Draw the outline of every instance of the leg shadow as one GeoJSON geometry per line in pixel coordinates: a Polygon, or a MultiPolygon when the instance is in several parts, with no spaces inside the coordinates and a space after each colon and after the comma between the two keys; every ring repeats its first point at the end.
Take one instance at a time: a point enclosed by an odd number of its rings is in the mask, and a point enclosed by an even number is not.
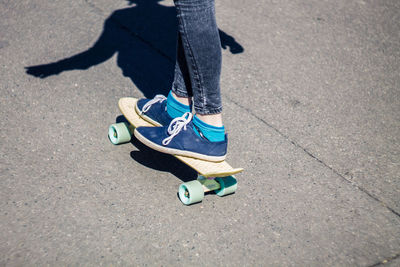
{"type": "MultiPolygon", "coordinates": [[[[27,74],[43,79],[52,75],[58,75],[65,71],[76,70],[84,70],[104,62],[117,53],[117,63],[125,77],[129,77],[146,98],[151,98],[158,94],[167,95],[172,84],[175,64],[177,29],[176,12],[175,7],[166,6],[159,4],[160,0],[128,0],[129,4],[135,4],[130,7],[114,11],[104,22],[103,32],[93,46],[85,51],[58,61],[46,64],[25,67],[27,74]]],[[[228,49],[233,54],[243,53],[244,49],[233,37],[219,29],[221,44],[222,49],[228,49]]]]}

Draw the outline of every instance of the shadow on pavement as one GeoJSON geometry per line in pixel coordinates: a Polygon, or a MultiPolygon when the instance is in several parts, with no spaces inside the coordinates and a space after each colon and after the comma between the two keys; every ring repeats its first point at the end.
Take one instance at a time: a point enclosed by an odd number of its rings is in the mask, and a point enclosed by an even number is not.
{"type": "Polygon", "coordinates": [[[134,160],[143,165],[149,168],[159,171],[168,172],[174,175],[182,181],[187,182],[193,180],[197,178],[197,172],[181,162],[176,158],[174,156],[158,152],[149,148],[144,145],[133,136],[131,141],[135,147],[139,148],[139,151],[132,151],[131,156],[134,160]]]}
{"type": "MultiPolygon", "coordinates": [[[[134,6],[115,11],[106,19],[102,34],[92,47],[85,51],[70,57],[52,63],[25,67],[27,74],[40,78],[45,78],[52,75],[56,75],[68,70],[86,69],[106,61],[117,52],[117,63],[125,76],[130,78],[137,87],[147,98],[151,98],[158,94],[167,95],[173,80],[175,58],[177,27],[175,7],[168,7],[159,4],[160,0],[129,0],[128,2],[134,6]]],[[[241,53],[245,50],[233,37],[220,30],[221,47],[228,50],[234,54],[241,53]]]]}
{"type": "MultiPolygon", "coordinates": [[[[188,182],[197,178],[197,172],[171,155],[165,154],[154,150],[144,145],[132,135],[131,143],[140,151],[132,151],[130,154],[133,159],[139,163],[149,168],[156,170],[165,172],[169,172],[184,182],[188,182]]],[[[119,115],[116,120],[116,123],[125,122],[129,123],[123,115],[119,115]]]]}

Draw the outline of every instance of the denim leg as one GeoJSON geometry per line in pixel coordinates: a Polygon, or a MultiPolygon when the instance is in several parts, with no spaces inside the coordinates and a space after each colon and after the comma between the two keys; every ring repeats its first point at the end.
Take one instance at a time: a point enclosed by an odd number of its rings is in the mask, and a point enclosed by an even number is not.
{"type": "Polygon", "coordinates": [[[178,96],[184,96],[185,90],[187,96],[193,95],[193,104],[196,112],[203,115],[214,114],[220,113],[222,109],[220,90],[220,79],[222,58],[220,41],[217,24],[216,25],[214,0],[174,0],[177,11],[178,23],[178,47],[173,90],[178,96]],[[187,84],[190,78],[190,86],[187,84]]]}
{"type": "Polygon", "coordinates": [[[182,39],[180,33],[178,32],[177,44],[177,48],[174,79],[172,86],[172,90],[177,96],[184,97],[193,97],[193,95],[190,78],[188,67],[187,65],[183,48],[182,39]]]}

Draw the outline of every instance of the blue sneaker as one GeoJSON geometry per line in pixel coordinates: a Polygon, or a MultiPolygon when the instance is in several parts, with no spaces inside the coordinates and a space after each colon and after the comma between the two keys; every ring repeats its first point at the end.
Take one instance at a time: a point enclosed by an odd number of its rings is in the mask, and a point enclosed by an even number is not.
{"type": "Polygon", "coordinates": [[[193,128],[192,117],[194,116],[188,112],[181,117],[176,118],[172,120],[169,126],[159,127],[139,127],[135,129],[134,134],[136,138],[144,144],[153,149],[164,153],[185,156],[215,162],[223,161],[225,159],[227,151],[227,137],[225,134],[225,140],[218,142],[212,142],[208,140],[203,136],[197,134],[193,128]]]}
{"type": "Polygon", "coordinates": [[[157,95],[152,99],[142,99],[138,100],[135,108],[140,117],[155,126],[169,125],[173,118],[168,114],[167,109],[167,98],[162,95],[157,95]]]}

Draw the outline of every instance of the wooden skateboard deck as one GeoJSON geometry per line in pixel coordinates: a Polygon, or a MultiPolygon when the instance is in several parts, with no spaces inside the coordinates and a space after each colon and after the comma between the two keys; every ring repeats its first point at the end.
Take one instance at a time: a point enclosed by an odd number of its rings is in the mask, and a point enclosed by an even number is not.
{"type": "MultiPolygon", "coordinates": [[[[177,155],[173,155],[181,161],[195,170],[201,175],[205,177],[224,177],[236,174],[242,172],[244,168],[234,168],[229,165],[226,161],[216,162],[212,162],[193,158],[177,155]]],[[[122,113],[129,122],[133,127],[148,126],[155,126],[142,119],[137,113],[135,107],[138,99],[134,98],[130,98],[121,98],[118,103],[119,108],[122,113]]]]}

